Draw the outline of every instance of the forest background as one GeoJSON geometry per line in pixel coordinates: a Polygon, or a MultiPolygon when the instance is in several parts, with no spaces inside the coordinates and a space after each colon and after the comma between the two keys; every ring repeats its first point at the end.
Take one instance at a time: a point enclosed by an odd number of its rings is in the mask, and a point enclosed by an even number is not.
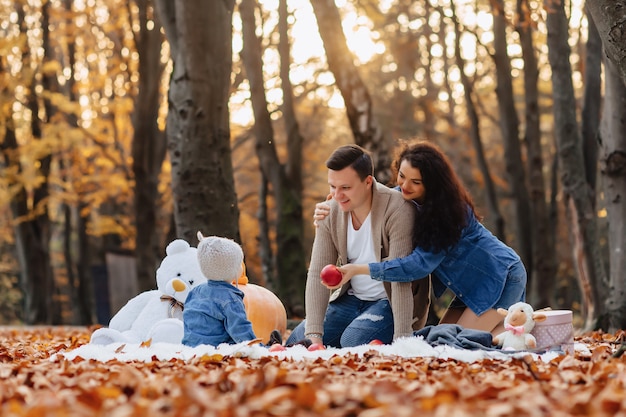
{"type": "MultiPolygon", "coordinates": [[[[579,327],[612,330],[626,327],[626,258],[621,251],[624,245],[626,174],[625,105],[626,7],[623,1],[561,1],[259,0],[81,0],[0,0],[0,324],[105,324],[120,306],[110,299],[116,294],[123,300],[155,286],[155,272],[171,239],[182,238],[195,245],[196,231],[230,237],[243,243],[249,280],[271,288],[284,303],[291,318],[301,318],[308,257],[314,233],[312,214],[315,203],[324,199],[328,191],[324,160],[337,145],[356,142],[373,152],[378,180],[392,184],[389,166],[398,140],[426,139],[438,144],[449,156],[477,204],[487,228],[519,252],[529,272],[528,299],[534,306],[574,309],[579,327]]],[[[433,314],[446,302],[434,303],[433,314]]]]}

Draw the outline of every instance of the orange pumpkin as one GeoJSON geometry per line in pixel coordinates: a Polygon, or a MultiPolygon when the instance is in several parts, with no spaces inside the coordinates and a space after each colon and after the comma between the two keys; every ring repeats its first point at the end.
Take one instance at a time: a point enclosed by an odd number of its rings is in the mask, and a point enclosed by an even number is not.
{"type": "Polygon", "coordinates": [[[283,336],[286,330],[287,320],[286,311],[283,304],[277,296],[269,290],[261,286],[250,283],[246,274],[245,264],[241,275],[235,284],[238,288],[244,292],[244,304],[248,319],[252,323],[253,331],[258,338],[261,338],[263,343],[268,343],[270,334],[274,330],[278,330],[283,336]]]}

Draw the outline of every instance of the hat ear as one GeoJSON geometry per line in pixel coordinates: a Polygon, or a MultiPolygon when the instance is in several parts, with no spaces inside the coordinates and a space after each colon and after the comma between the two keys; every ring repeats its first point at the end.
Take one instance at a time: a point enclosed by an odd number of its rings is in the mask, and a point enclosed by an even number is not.
{"type": "Polygon", "coordinates": [[[198,241],[202,241],[204,238],[203,233],[202,235],[201,231],[198,231],[197,234],[198,241]]]}

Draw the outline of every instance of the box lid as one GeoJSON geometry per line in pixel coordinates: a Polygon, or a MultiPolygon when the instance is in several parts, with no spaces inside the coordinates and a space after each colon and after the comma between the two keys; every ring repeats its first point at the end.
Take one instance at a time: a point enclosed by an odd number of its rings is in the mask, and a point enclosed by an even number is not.
{"type": "Polygon", "coordinates": [[[536,322],[536,326],[544,326],[557,324],[572,323],[573,314],[571,310],[547,310],[545,311],[540,311],[537,313],[542,313],[546,315],[546,320],[540,322],[536,322]]]}

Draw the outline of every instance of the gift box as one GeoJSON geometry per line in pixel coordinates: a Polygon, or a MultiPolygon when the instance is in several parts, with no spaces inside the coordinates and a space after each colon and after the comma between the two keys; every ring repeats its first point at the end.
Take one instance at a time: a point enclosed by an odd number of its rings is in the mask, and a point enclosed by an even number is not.
{"type": "Polygon", "coordinates": [[[530,332],[537,339],[537,349],[557,350],[561,350],[568,353],[574,353],[573,326],[572,321],[573,315],[571,310],[547,310],[538,312],[546,315],[546,320],[540,322],[536,322],[534,329],[530,332]]]}

